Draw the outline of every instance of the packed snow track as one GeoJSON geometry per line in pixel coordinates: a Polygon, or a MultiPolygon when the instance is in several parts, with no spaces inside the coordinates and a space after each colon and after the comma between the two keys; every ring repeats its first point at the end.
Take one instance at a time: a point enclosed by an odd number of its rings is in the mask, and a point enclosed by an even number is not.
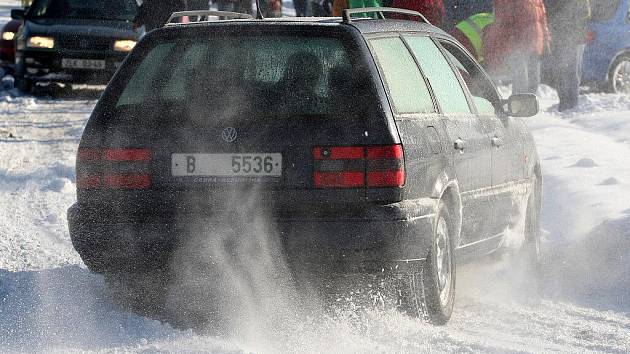
{"type": "Polygon", "coordinates": [[[545,177],[544,208],[543,212],[545,275],[542,293],[537,292],[521,275],[510,272],[503,262],[472,265],[459,270],[456,307],[452,321],[445,327],[436,327],[413,320],[391,310],[380,311],[378,307],[358,309],[351,300],[343,299],[335,311],[304,311],[297,301],[270,301],[260,314],[254,307],[232,319],[232,327],[241,329],[221,336],[174,328],[170,324],[138,315],[115,304],[108,295],[103,277],[89,273],[73,249],[68,236],[65,212],[75,199],[74,163],[75,153],[83,127],[95,103],[97,93],[79,90],[62,97],[26,97],[9,90],[0,93],[0,291],[0,351],[176,351],[187,350],[218,353],[249,352],[333,352],[354,353],[385,352],[600,352],[622,353],[630,351],[630,259],[627,254],[630,244],[630,182],[630,141],[624,140],[630,133],[630,98],[592,93],[583,97],[580,111],[558,114],[553,108],[554,92],[543,90],[543,113],[527,121],[538,143],[545,177]]]}

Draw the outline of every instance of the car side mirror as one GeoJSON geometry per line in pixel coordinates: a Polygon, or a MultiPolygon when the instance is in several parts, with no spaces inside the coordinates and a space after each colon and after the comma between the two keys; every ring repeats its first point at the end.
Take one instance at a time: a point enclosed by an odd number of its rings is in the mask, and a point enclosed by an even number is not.
{"type": "Polygon", "coordinates": [[[12,9],[11,12],[11,18],[14,19],[19,20],[24,19],[25,15],[25,10],[23,9],[12,9]]]}
{"type": "Polygon", "coordinates": [[[537,96],[533,94],[516,94],[511,96],[506,100],[504,102],[504,110],[509,116],[516,117],[530,117],[534,116],[539,113],[539,104],[537,96]]]}

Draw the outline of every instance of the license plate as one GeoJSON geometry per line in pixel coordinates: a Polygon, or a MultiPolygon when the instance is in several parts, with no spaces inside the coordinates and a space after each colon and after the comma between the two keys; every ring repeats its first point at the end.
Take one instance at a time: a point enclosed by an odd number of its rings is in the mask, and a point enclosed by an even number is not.
{"type": "Polygon", "coordinates": [[[282,174],[282,154],[278,153],[263,154],[255,153],[250,154],[172,154],[172,175],[176,177],[194,176],[201,177],[280,177],[282,174]]]}
{"type": "Polygon", "coordinates": [[[106,60],[78,59],[62,59],[62,67],[65,68],[80,69],[97,70],[101,70],[105,69],[106,65],[106,60]]]}

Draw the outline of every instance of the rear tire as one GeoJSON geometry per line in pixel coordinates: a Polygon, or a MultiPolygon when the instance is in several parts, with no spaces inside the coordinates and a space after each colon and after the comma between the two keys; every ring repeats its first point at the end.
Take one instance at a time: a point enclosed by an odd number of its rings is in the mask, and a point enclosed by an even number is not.
{"type": "Polygon", "coordinates": [[[521,251],[521,257],[525,263],[524,265],[526,270],[533,276],[534,281],[539,282],[542,275],[542,263],[541,244],[540,233],[541,193],[540,186],[536,185],[536,180],[534,183],[535,186],[528,200],[526,214],[524,242],[521,251]]]}
{"type": "Polygon", "coordinates": [[[160,319],[165,315],[164,310],[165,298],[170,278],[170,274],[165,271],[157,271],[150,273],[106,273],[104,276],[107,287],[108,294],[117,305],[142,315],[160,319]]]}
{"type": "Polygon", "coordinates": [[[453,310],[455,295],[456,264],[454,258],[454,250],[453,233],[455,229],[446,204],[440,202],[434,228],[431,247],[426,262],[415,270],[403,275],[399,293],[401,297],[400,302],[401,309],[413,317],[421,317],[425,314],[429,322],[436,325],[444,325],[450,320],[453,310]]]}

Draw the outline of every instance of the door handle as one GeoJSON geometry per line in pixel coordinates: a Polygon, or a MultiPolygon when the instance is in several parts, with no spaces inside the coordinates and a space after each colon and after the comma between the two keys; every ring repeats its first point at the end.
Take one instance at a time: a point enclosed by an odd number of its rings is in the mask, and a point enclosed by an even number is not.
{"type": "Polygon", "coordinates": [[[496,136],[491,139],[492,143],[492,146],[497,147],[499,147],[503,145],[504,143],[503,139],[500,137],[499,137],[496,136]]]}
{"type": "Polygon", "coordinates": [[[460,138],[459,138],[454,141],[454,147],[455,149],[461,151],[459,152],[463,152],[466,147],[466,141],[460,138]]]}

